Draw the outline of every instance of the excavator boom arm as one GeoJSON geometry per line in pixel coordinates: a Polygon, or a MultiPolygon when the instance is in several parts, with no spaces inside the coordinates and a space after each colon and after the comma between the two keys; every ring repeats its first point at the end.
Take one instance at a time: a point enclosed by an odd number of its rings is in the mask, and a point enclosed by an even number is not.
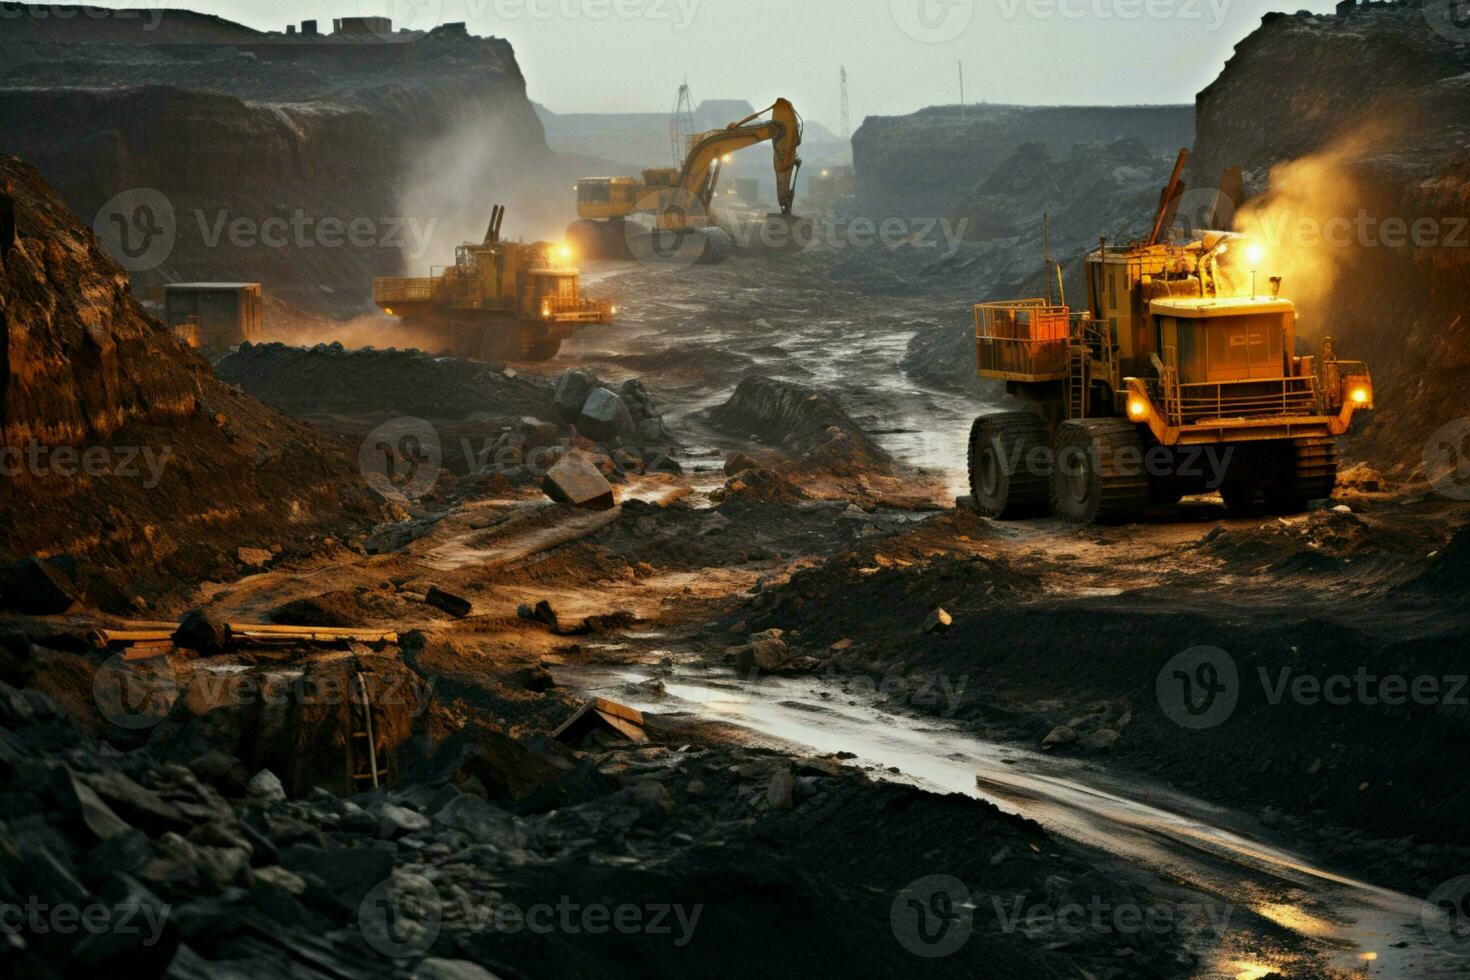
{"type": "Polygon", "coordinates": [[[773,105],[732,124],[724,129],[707,132],[696,139],[688,152],[679,180],[680,187],[708,208],[718,180],[720,162],[725,154],[766,141],[772,142],[778,201],[783,214],[790,214],[794,201],[795,181],[801,162],[797,154],[802,138],[803,123],[791,103],[785,99],[778,99],[773,105]],[[769,112],[770,120],[755,122],[769,112]]]}

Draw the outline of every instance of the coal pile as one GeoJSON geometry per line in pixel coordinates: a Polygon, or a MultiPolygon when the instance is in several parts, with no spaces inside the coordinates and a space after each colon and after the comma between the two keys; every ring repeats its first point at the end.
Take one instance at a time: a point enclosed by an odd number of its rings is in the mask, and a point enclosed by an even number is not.
{"type": "Polygon", "coordinates": [[[551,417],[552,390],[546,382],[500,366],[430,354],[417,350],[344,348],[339,342],[307,348],[247,343],[220,358],[214,366],[220,377],[273,407],[297,415],[336,414],[380,416],[411,416],[428,419],[465,419],[477,414],[495,417],[551,417]]]}
{"type": "Polygon", "coordinates": [[[892,464],[888,455],[867,436],[832,396],[814,388],[752,375],[741,382],[728,401],[710,411],[709,420],[713,426],[732,435],[755,438],[763,443],[783,450],[811,466],[837,473],[855,473],[865,470],[886,469],[892,464]]]}

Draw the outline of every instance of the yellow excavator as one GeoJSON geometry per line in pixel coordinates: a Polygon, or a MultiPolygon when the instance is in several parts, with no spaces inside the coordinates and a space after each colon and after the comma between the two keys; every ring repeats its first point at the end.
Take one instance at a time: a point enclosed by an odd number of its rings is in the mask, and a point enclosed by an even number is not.
{"type": "Polygon", "coordinates": [[[645,169],[640,179],[628,177],[584,178],[577,185],[579,220],[568,227],[567,240],[581,258],[642,256],[643,251],[710,264],[721,262],[733,252],[735,240],[728,228],[721,227],[711,208],[721,171],[736,150],[768,141],[772,143],[779,213],[768,215],[760,240],[769,245],[786,248],[801,242],[801,220],[792,216],[796,178],[802,162],[797,153],[803,136],[803,122],[790,101],[780,98],[767,108],[720,129],[689,135],[683,167],[645,169]],[[652,215],[652,228],[626,220],[636,215],[652,215]]]}

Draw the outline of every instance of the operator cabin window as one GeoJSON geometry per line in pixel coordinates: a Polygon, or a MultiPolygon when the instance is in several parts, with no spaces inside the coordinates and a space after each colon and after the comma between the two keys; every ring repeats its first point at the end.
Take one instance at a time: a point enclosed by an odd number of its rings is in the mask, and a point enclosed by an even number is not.
{"type": "Polygon", "coordinates": [[[610,200],[610,184],[606,182],[581,182],[579,186],[579,200],[586,203],[603,203],[610,200]]]}

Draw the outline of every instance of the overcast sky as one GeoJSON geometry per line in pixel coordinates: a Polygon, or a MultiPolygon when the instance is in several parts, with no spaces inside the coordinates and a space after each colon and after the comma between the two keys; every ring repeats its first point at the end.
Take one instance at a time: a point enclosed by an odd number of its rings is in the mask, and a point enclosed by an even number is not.
{"type": "Polygon", "coordinates": [[[958,63],[964,66],[966,100],[1034,104],[1189,103],[1214,78],[1238,42],[1259,24],[1261,15],[1273,9],[1331,11],[1331,0],[1013,0],[194,0],[90,0],[108,6],[185,6],[270,30],[309,17],[377,14],[417,29],[446,21],[467,21],[472,32],[506,37],[513,43],[533,98],[555,111],[669,111],[680,80],[687,74],[695,99],[730,98],[764,105],[778,95],[791,98],[805,115],[837,130],[839,122],[839,68],[849,72],[852,125],[868,114],[903,114],[924,106],[959,101],[958,63]]]}

